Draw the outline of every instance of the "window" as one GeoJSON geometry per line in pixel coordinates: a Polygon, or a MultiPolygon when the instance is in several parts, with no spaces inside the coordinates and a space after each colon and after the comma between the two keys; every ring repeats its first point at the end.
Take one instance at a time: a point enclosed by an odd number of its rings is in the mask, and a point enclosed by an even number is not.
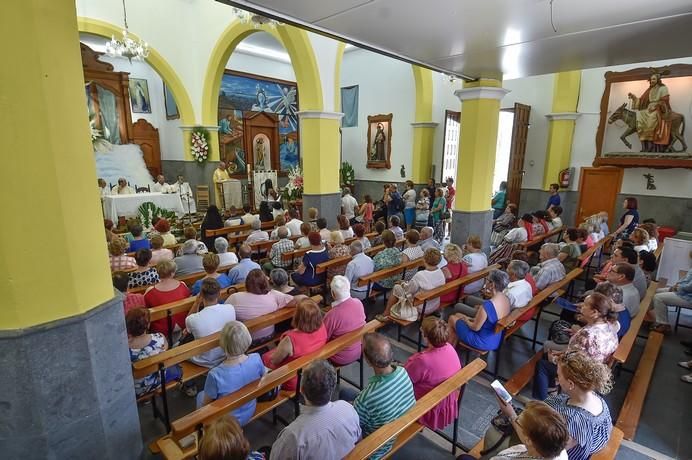
{"type": "Polygon", "coordinates": [[[341,95],[341,110],[344,114],[342,121],[342,127],[346,128],[349,127],[358,127],[358,99],[359,89],[358,84],[354,86],[344,87],[340,89],[341,95]]]}

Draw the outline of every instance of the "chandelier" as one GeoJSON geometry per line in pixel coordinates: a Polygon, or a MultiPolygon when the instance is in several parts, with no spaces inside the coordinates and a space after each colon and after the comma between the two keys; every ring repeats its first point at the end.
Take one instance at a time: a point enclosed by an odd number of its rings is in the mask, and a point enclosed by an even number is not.
{"type": "Polygon", "coordinates": [[[118,40],[112,34],[112,39],[106,43],[106,54],[112,57],[126,57],[131,64],[133,59],[141,61],[145,59],[149,56],[149,48],[147,43],[143,41],[134,39],[128,35],[127,12],[126,14],[125,0],[123,0],[124,29],[122,33],[122,39],[118,40]]]}
{"type": "Polygon", "coordinates": [[[233,7],[232,10],[233,13],[238,19],[242,24],[252,24],[254,28],[258,28],[265,24],[271,27],[275,27],[281,23],[275,20],[253,13],[237,8],[233,7]]]}

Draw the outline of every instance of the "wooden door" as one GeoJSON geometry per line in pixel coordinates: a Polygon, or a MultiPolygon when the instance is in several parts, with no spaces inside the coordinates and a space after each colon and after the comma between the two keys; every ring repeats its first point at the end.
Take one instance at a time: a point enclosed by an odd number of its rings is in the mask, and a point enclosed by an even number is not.
{"type": "Polygon", "coordinates": [[[597,168],[587,167],[582,167],[580,173],[579,192],[579,196],[575,222],[579,224],[592,215],[602,211],[608,212],[609,218],[609,226],[611,229],[615,218],[618,217],[614,214],[617,201],[617,196],[620,192],[623,175],[623,171],[621,168],[609,167],[601,167],[597,168]]]}
{"type": "Polygon", "coordinates": [[[524,164],[528,133],[531,107],[520,103],[514,103],[514,119],[513,123],[508,174],[507,183],[508,183],[507,196],[507,203],[513,203],[519,206],[522,181],[525,173],[524,164]]]}

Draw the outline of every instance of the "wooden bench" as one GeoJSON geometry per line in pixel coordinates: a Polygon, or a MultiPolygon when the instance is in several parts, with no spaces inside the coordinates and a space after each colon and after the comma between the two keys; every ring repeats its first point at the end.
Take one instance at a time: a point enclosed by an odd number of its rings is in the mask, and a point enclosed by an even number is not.
{"type": "MultiPolygon", "coordinates": [[[[192,287],[196,281],[205,277],[208,274],[204,271],[196,273],[174,277],[178,280],[184,283],[189,287],[192,287]]],[[[128,292],[133,293],[144,293],[149,288],[153,286],[153,284],[128,289],[128,292]]],[[[219,267],[215,272],[222,274],[226,274],[230,269],[237,264],[227,264],[219,267]]]]}
{"type": "MultiPolygon", "coordinates": [[[[182,439],[194,433],[200,434],[203,427],[238,407],[297,376],[300,382],[302,370],[315,360],[327,359],[341,350],[362,339],[365,334],[376,331],[383,324],[376,320],[367,323],[361,328],[330,341],[318,351],[301,357],[270,372],[260,379],[247,385],[235,392],[220,398],[175,421],[171,425],[170,434],[158,440],[157,444],[166,460],[190,458],[196,454],[196,443],[191,447],[186,449],[181,447],[179,443],[182,439]]],[[[267,413],[292,398],[294,400],[296,416],[299,415],[298,397],[295,392],[282,391],[276,400],[265,403],[257,403],[257,409],[251,420],[255,419],[267,413]]]]}
{"type": "Polygon", "coordinates": [[[534,246],[542,244],[545,240],[554,236],[561,234],[565,227],[563,226],[554,229],[546,233],[540,235],[529,241],[524,242],[520,244],[525,250],[534,246]]]}
{"type": "Polygon", "coordinates": [[[395,266],[380,270],[359,278],[357,285],[360,286],[367,286],[367,298],[371,299],[374,298],[380,294],[384,295],[386,300],[386,291],[381,292],[372,290],[373,284],[378,281],[388,278],[391,278],[401,273],[401,278],[404,279],[407,270],[418,270],[418,268],[424,265],[424,260],[422,257],[395,266]]]}
{"type": "MultiPolygon", "coordinates": [[[[379,449],[395,438],[392,448],[383,458],[389,458],[425,427],[417,421],[453,392],[459,390],[484,369],[487,364],[481,360],[477,359],[464,367],[451,377],[433,389],[417,401],[413,407],[399,418],[381,427],[359,442],[345,458],[347,460],[362,460],[367,459],[379,449]]],[[[455,421],[452,453],[455,454],[457,445],[456,441],[458,417],[455,421]]]]}
{"type": "MultiPolygon", "coordinates": [[[[242,224],[240,225],[224,227],[219,229],[206,229],[204,237],[209,238],[227,235],[233,233],[238,233],[250,230],[252,228],[250,224],[242,224]]],[[[260,223],[262,230],[273,229],[275,225],[275,220],[260,223]]]]}

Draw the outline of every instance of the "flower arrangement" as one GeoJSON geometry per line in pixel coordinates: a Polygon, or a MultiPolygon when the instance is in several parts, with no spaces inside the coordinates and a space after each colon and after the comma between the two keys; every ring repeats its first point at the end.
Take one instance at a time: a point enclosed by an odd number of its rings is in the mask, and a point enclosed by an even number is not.
{"type": "Polygon", "coordinates": [[[196,127],[192,129],[191,140],[191,153],[195,161],[199,163],[204,163],[207,159],[209,155],[209,144],[210,138],[209,131],[202,127],[196,127]]]}
{"type": "Polygon", "coordinates": [[[152,225],[151,224],[155,217],[165,218],[172,222],[178,217],[174,212],[158,207],[154,202],[144,202],[138,207],[139,219],[143,226],[147,229],[151,229],[152,225]]]}
{"type": "Polygon", "coordinates": [[[284,199],[288,201],[293,201],[302,198],[303,192],[303,174],[300,166],[297,166],[288,170],[288,182],[282,193],[284,199]]]}

